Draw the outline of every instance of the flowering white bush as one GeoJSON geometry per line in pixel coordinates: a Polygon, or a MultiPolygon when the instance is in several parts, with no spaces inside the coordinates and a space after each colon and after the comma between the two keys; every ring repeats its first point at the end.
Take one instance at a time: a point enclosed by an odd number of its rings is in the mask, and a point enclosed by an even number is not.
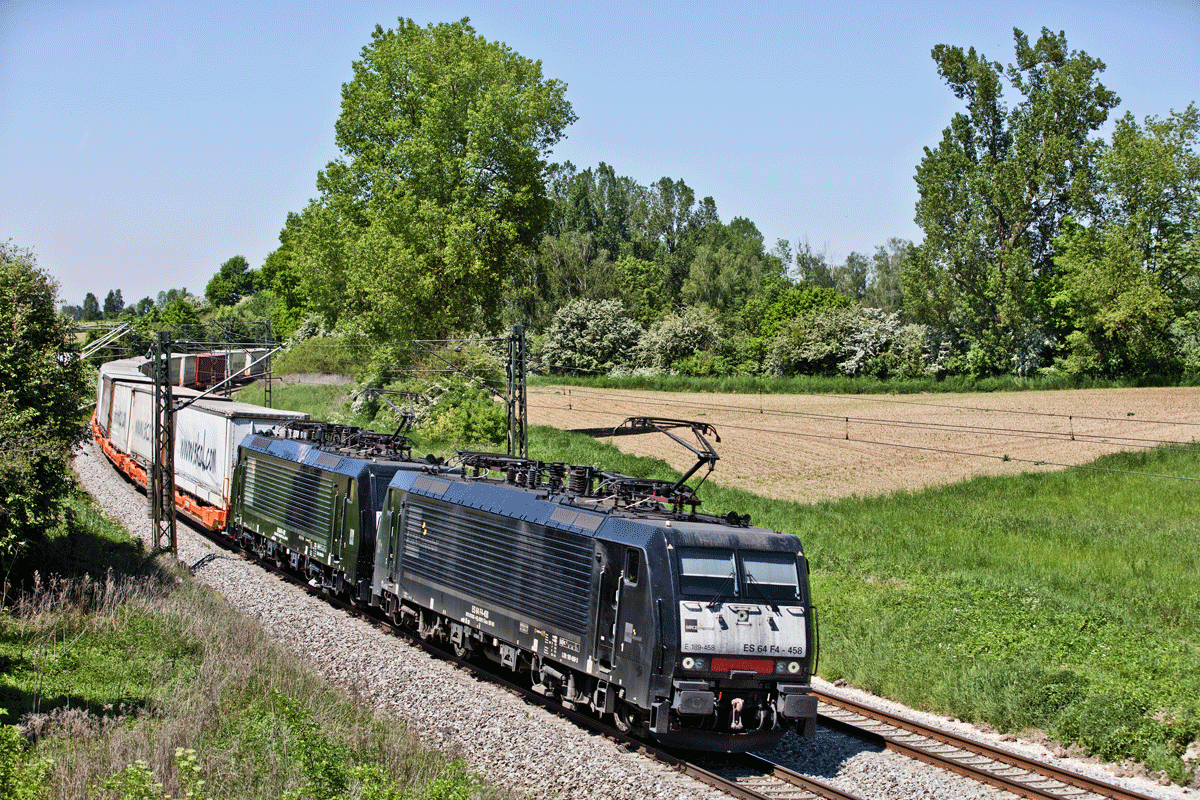
{"type": "Polygon", "coordinates": [[[653,323],[639,344],[640,363],[661,370],[669,369],[673,363],[691,356],[695,353],[720,349],[723,337],[723,328],[715,312],[705,307],[687,307],[679,312],[667,316],[653,323]]]}
{"type": "Polygon", "coordinates": [[[541,366],[551,372],[579,372],[593,374],[604,374],[621,365],[633,365],[643,331],[639,325],[625,316],[620,302],[613,300],[595,301],[577,299],[557,311],[546,334],[540,358],[541,366]]]}

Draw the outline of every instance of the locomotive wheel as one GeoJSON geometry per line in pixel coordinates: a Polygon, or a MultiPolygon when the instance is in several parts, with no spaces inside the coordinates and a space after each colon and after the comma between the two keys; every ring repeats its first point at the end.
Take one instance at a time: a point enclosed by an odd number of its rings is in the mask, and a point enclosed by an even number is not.
{"type": "Polygon", "coordinates": [[[614,713],[614,724],[617,729],[623,733],[628,733],[635,728],[641,728],[641,716],[639,712],[622,702],[618,706],[614,713]]]}
{"type": "Polygon", "coordinates": [[[428,641],[432,635],[434,626],[430,619],[428,612],[421,610],[418,625],[418,636],[424,641],[428,641]]]}
{"type": "Polygon", "coordinates": [[[456,657],[463,659],[469,658],[472,649],[468,641],[464,638],[463,643],[452,643],[452,649],[456,657]]]}

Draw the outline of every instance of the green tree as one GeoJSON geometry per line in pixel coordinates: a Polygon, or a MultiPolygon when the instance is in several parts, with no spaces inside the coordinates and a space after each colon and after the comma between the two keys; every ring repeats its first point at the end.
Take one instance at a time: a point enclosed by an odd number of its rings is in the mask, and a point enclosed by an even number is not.
{"type": "Polygon", "coordinates": [[[560,81],[543,78],[541,64],[522,57],[503,44],[480,37],[466,20],[423,27],[402,18],[394,31],[377,26],[353,69],[354,78],[342,86],[342,112],[334,128],[341,156],[318,175],[319,201],[302,216],[305,229],[297,259],[312,306],[331,320],[345,318],[379,339],[436,335],[496,318],[502,289],[524,254],[538,244],[551,210],[544,183],[547,154],[575,118],[560,81]]]}
{"type": "Polygon", "coordinates": [[[797,242],[794,275],[797,281],[818,288],[834,289],[836,283],[832,269],[828,263],[827,253],[814,251],[807,241],[797,242]]]}
{"type": "Polygon", "coordinates": [[[1141,127],[1130,114],[1117,121],[1111,143],[1098,164],[1102,203],[1088,225],[1070,225],[1058,242],[1063,273],[1061,301],[1076,329],[1070,337],[1070,369],[1087,372],[1141,375],[1171,370],[1177,354],[1170,335],[1174,321],[1198,310],[1200,266],[1200,113],[1193,105],[1164,119],[1149,116],[1141,127]]]}
{"type": "Polygon", "coordinates": [[[894,237],[889,239],[887,245],[878,247],[871,260],[870,271],[863,303],[867,307],[878,308],[888,313],[902,312],[904,308],[903,293],[903,275],[913,256],[915,246],[909,241],[894,237]]]}
{"type": "Polygon", "coordinates": [[[125,307],[120,288],[109,292],[106,297],[103,308],[105,317],[113,318],[119,315],[125,307]]]}
{"type": "Polygon", "coordinates": [[[101,318],[101,312],[98,300],[94,294],[89,291],[85,297],[82,308],[82,321],[92,321],[101,318]]]}
{"type": "MultiPolygon", "coordinates": [[[[1105,64],[1083,52],[1068,51],[1065,35],[1045,30],[1032,46],[1024,33],[1014,29],[1016,63],[1005,68],[970,49],[938,44],[931,53],[940,74],[957,98],[966,101],[966,112],[956,113],[937,148],[927,148],[915,175],[920,194],[915,217],[925,234],[925,256],[913,266],[910,291],[952,299],[953,322],[971,339],[975,366],[986,372],[1007,370],[1022,333],[1045,312],[1054,281],[1054,242],[1066,217],[1092,210],[1095,164],[1103,141],[1094,135],[1120,100],[1097,80],[1105,64]],[[1004,78],[1022,97],[1011,109],[1003,99],[1004,78]]],[[[946,320],[924,320],[944,325],[946,320]]]]}
{"type": "Polygon", "coordinates": [[[850,252],[845,262],[832,270],[835,291],[857,301],[862,300],[866,293],[868,277],[870,269],[870,262],[866,256],[857,252],[850,252]]]}
{"type": "Polygon", "coordinates": [[[193,304],[183,297],[177,297],[166,304],[156,321],[167,327],[180,328],[190,325],[197,325],[200,321],[198,312],[193,304]]]}
{"type": "Polygon", "coordinates": [[[6,321],[0,328],[0,561],[7,570],[10,560],[26,541],[57,521],[61,502],[71,488],[67,466],[73,449],[84,433],[77,412],[89,387],[80,361],[70,351],[70,340],[65,318],[55,313],[57,285],[45,272],[37,268],[32,253],[7,243],[0,244],[0,318],[6,321]]]}
{"type": "Polygon", "coordinates": [[[218,271],[208,283],[205,290],[205,297],[215,308],[236,305],[241,298],[253,292],[255,281],[255,274],[249,267],[247,260],[242,255],[235,255],[222,264],[218,271]]]}
{"type": "Polygon", "coordinates": [[[267,256],[258,274],[262,288],[271,290],[278,297],[270,318],[276,339],[283,341],[289,338],[300,325],[307,309],[307,297],[302,286],[302,278],[296,256],[298,244],[303,235],[301,215],[289,211],[285,226],[279,234],[280,246],[267,256]]]}

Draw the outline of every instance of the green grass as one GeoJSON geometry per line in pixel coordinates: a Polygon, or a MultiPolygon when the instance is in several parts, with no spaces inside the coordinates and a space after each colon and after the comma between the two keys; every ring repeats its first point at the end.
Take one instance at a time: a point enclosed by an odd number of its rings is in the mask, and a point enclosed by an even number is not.
{"type": "Polygon", "coordinates": [[[1137,385],[1195,385],[1196,375],[1189,376],[1181,383],[1148,379],[1142,382],[1122,381],[1071,375],[1064,373],[1048,373],[1031,379],[1009,376],[982,377],[956,376],[884,381],[870,377],[824,376],[799,376],[791,378],[775,378],[759,376],[699,377],[667,374],[650,376],[611,377],[603,376],[538,376],[529,378],[530,386],[563,385],[641,390],[704,393],[793,394],[898,394],[982,392],[1103,388],[1114,388],[1137,385]]]}
{"type": "Polygon", "coordinates": [[[259,625],[230,608],[221,597],[162,559],[151,559],[82,495],[72,500],[68,524],[37,545],[33,564],[64,569],[64,576],[48,578],[25,567],[29,580],[9,591],[11,605],[0,612],[0,707],[0,796],[38,798],[279,798],[463,798],[496,794],[458,761],[422,747],[397,720],[381,718],[320,679],[309,666],[271,642],[259,625]],[[27,747],[11,723],[19,720],[35,746],[27,747]]]}
{"type": "MultiPolygon", "coordinates": [[[[335,414],[344,415],[347,401],[354,391],[354,387],[346,385],[324,385],[302,384],[282,385],[277,383],[272,386],[272,407],[281,410],[309,413],[314,419],[330,420],[335,414]]],[[[241,389],[234,393],[234,400],[259,405],[264,404],[264,393],[262,386],[252,385],[241,389]]]]}

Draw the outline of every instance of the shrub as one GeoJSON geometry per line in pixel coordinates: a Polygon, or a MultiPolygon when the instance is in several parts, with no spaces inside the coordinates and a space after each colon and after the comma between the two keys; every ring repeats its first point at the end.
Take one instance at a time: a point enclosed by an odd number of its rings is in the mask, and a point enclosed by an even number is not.
{"type": "Polygon", "coordinates": [[[784,377],[802,374],[835,375],[844,344],[859,326],[860,310],[851,308],[824,307],[803,312],[785,325],[772,343],[764,363],[764,369],[773,376],[784,377]]]}
{"type": "MultiPolygon", "coordinates": [[[[682,311],[667,316],[653,323],[646,335],[642,337],[639,348],[639,360],[645,365],[660,369],[665,369],[698,353],[718,350],[722,343],[723,329],[715,313],[706,307],[686,307],[682,311]]],[[[692,372],[684,374],[702,374],[692,372]]]]}
{"type": "Polygon", "coordinates": [[[16,800],[35,800],[49,796],[48,778],[54,763],[48,759],[37,758],[16,726],[3,724],[0,728],[0,797],[16,800]]]}
{"type": "Polygon", "coordinates": [[[486,390],[476,387],[456,387],[445,392],[438,397],[429,411],[422,426],[422,433],[432,442],[458,447],[489,446],[505,442],[507,434],[507,410],[502,404],[494,401],[486,390]]]}
{"type": "Polygon", "coordinates": [[[577,299],[556,312],[542,347],[541,364],[548,371],[559,372],[607,373],[617,366],[631,364],[636,356],[638,344],[643,334],[642,328],[624,315],[621,304],[614,300],[596,301],[577,299]]]}

